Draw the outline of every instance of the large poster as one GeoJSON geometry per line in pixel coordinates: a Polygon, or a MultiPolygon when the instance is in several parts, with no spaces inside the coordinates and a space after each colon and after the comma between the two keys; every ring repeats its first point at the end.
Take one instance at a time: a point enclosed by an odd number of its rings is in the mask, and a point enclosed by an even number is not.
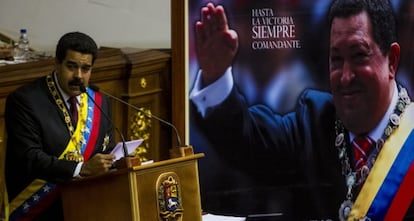
{"type": "MultiPolygon", "coordinates": [[[[210,2],[224,7],[227,16],[229,27],[237,32],[239,41],[239,48],[232,65],[232,72],[235,83],[249,104],[264,104],[276,112],[283,114],[292,110],[300,93],[308,87],[329,92],[328,46],[327,11],[331,2],[327,0],[217,0],[213,1],[191,0],[188,4],[188,17],[189,65],[188,69],[189,89],[192,89],[199,68],[195,46],[195,24],[200,18],[201,8],[210,2]]],[[[190,142],[197,152],[206,152],[206,157],[200,160],[200,177],[201,193],[203,209],[214,212],[245,215],[250,213],[275,212],[285,209],[278,201],[273,201],[274,197],[287,201],[291,200],[282,192],[274,192],[271,186],[263,185],[256,180],[252,180],[242,172],[233,168],[225,161],[220,158],[210,146],[209,140],[203,135],[193,123],[190,115],[190,142]],[[253,201],[245,201],[249,197],[253,197],[253,201]]],[[[406,87],[410,95],[414,96],[414,64],[412,35],[414,31],[414,1],[406,0],[393,0],[392,3],[397,15],[399,30],[398,36],[401,47],[401,57],[397,79],[399,83],[406,87]]]]}

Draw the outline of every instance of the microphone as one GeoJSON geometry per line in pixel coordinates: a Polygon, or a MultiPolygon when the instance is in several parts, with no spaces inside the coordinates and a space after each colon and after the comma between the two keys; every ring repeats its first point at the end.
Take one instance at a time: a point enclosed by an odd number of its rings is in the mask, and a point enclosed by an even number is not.
{"type": "Polygon", "coordinates": [[[111,126],[117,131],[120,136],[122,141],[122,145],[124,156],[124,157],[128,157],[129,155],[127,150],[125,138],[124,137],[120,130],[116,127],[115,128],[112,119],[104,112],[100,106],[101,105],[98,105],[93,97],[91,97],[89,93],[88,94],[85,87],[83,84],[79,84],[80,90],[82,93],[86,93],[86,94],[89,98],[95,105],[104,116],[110,123],[111,126]]]}
{"type": "Polygon", "coordinates": [[[170,127],[174,130],[176,136],[177,144],[178,147],[182,147],[181,140],[177,129],[174,125],[159,117],[150,113],[145,112],[143,108],[140,108],[133,105],[127,102],[123,101],[123,100],[108,93],[102,90],[100,90],[100,88],[94,85],[89,85],[89,88],[95,91],[98,91],[104,94],[109,97],[114,99],[119,102],[132,108],[133,109],[142,113],[146,116],[150,118],[153,118],[166,125],[170,127]]]}

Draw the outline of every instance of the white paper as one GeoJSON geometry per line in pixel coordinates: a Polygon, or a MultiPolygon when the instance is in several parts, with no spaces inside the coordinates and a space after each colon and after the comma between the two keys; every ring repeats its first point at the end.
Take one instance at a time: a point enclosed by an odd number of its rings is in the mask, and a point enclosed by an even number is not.
{"type": "Polygon", "coordinates": [[[220,215],[206,214],[207,215],[203,215],[202,218],[203,221],[245,221],[245,219],[244,217],[240,217],[224,216],[220,215]]]}
{"type": "MultiPolygon", "coordinates": [[[[143,139],[136,139],[138,140],[126,141],[125,143],[127,150],[129,156],[143,141],[143,139]]],[[[120,159],[120,158],[124,157],[123,144],[123,142],[119,142],[114,148],[111,152],[111,154],[115,155],[115,161],[120,159]]]]}

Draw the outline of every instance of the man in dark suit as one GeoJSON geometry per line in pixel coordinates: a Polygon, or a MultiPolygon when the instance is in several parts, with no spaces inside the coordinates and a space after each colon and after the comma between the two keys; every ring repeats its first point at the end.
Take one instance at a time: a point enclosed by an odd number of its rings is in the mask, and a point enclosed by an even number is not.
{"type": "Polygon", "coordinates": [[[63,35],[57,44],[55,62],[55,70],[50,74],[24,86],[9,95],[7,99],[5,114],[6,127],[8,135],[6,155],[6,181],[9,206],[10,220],[63,220],[63,212],[59,192],[59,185],[74,179],[104,173],[109,170],[114,159],[113,155],[105,153],[114,147],[111,122],[100,111],[98,105],[110,117],[110,105],[108,99],[99,93],[86,88],[86,93],[82,92],[84,90],[83,85],[87,86],[91,75],[93,65],[97,57],[98,47],[94,40],[86,34],[78,32],[72,32],[63,35]],[[92,101],[87,94],[94,98],[95,102],[92,101]]]}
{"type": "Polygon", "coordinates": [[[400,56],[400,48],[397,42],[395,20],[393,10],[388,0],[371,1],[367,0],[336,0],[331,4],[329,22],[330,26],[329,65],[331,90],[332,94],[313,90],[305,90],[298,100],[295,110],[283,116],[273,112],[267,107],[263,105],[248,106],[234,84],[230,67],[238,49],[238,36],[234,30],[229,29],[223,7],[209,3],[202,10],[201,20],[196,25],[196,49],[201,71],[191,92],[192,109],[196,111],[194,119],[214,147],[215,151],[227,161],[258,179],[271,181],[276,185],[285,185],[293,198],[291,207],[294,215],[288,214],[293,220],[357,220],[369,218],[371,220],[398,220],[414,217],[412,202],[413,197],[414,157],[414,106],[404,88],[397,84],[395,77],[400,56]],[[268,177],[257,176],[262,174],[267,173],[268,177]],[[276,175],[276,179],[268,179],[276,175]]]}

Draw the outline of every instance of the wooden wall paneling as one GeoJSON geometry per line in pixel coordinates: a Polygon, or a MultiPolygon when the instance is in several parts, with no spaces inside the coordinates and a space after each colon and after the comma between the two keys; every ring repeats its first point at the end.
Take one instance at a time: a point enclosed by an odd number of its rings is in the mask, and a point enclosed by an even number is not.
{"type": "MultiPolygon", "coordinates": [[[[124,116],[126,112],[126,106],[113,99],[110,99],[111,103],[111,116],[113,121],[114,127],[114,132],[113,132],[115,139],[116,143],[122,141],[120,134],[117,132],[115,128],[119,128],[118,129],[122,134],[126,134],[127,128],[128,128],[127,123],[127,118],[124,116]]],[[[123,90],[125,82],[119,79],[117,80],[97,82],[92,83],[97,86],[102,90],[112,95],[120,98],[121,96],[119,90],[123,90]]]]}
{"type": "Polygon", "coordinates": [[[185,8],[185,0],[171,0],[171,46],[172,58],[171,56],[172,64],[171,63],[172,71],[172,97],[171,95],[172,103],[172,120],[174,124],[177,128],[182,137],[184,144],[188,139],[188,132],[186,116],[188,115],[186,107],[187,100],[186,99],[186,75],[185,48],[186,31],[185,26],[185,17],[186,13],[185,8]]]}
{"type": "MultiPolygon", "coordinates": [[[[154,115],[171,123],[170,111],[171,107],[170,103],[171,97],[169,76],[170,74],[170,54],[157,50],[141,50],[136,52],[124,51],[129,62],[128,69],[129,76],[128,79],[128,85],[126,91],[122,96],[124,100],[137,107],[141,107],[151,111],[154,115]]],[[[167,159],[168,155],[168,149],[171,148],[171,142],[172,130],[156,119],[151,118],[151,126],[149,129],[151,136],[146,144],[149,148],[147,154],[145,154],[146,158],[157,161],[167,159]]],[[[133,131],[137,129],[131,127],[132,122],[130,122],[138,112],[128,107],[128,119],[130,127],[127,133],[130,138],[134,136],[133,131]]]]}
{"type": "MultiPolygon", "coordinates": [[[[109,48],[102,48],[103,52],[99,54],[94,67],[92,76],[89,83],[97,86],[104,91],[114,96],[119,97],[124,93],[124,89],[126,84],[127,78],[126,68],[127,62],[123,53],[121,49],[109,48]]],[[[121,137],[115,128],[118,128],[124,135],[127,127],[126,119],[124,116],[125,109],[124,105],[114,100],[111,100],[112,113],[111,114],[114,126],[114,137],[116,142],[122,141],[121,137]]]]}

